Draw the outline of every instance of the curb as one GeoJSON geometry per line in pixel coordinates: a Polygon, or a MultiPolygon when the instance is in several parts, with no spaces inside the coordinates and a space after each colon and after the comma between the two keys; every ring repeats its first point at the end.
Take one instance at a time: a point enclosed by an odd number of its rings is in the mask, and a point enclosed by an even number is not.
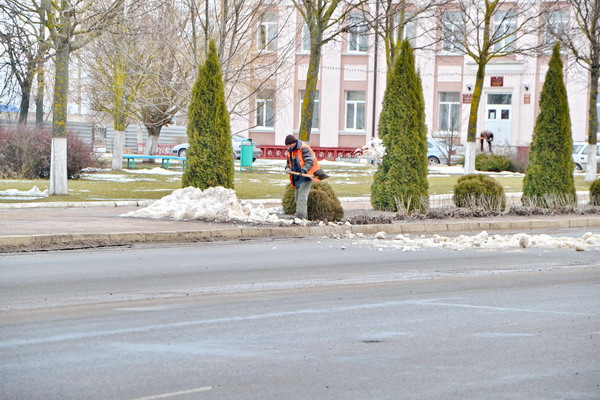
{"type": "Polygon", "coordinates": [[[45,250],[58,250],[114,246],[124,246],[142,243],[178,243],[273,238],[323,236],[341,236],[347,234],[375,234],[382,231],[388,234],[402,234],[455,233],[477,231],[525,230],[525,231],[568,228],[600,228],[600,216],[584,218],[571,218],[547,220],[484,221],[411,223],[401,224],[383,224],[340,226],[251,227],[226,228],[207,231],[178,231],[111,233],[24,235],[0,236],[0,252],[11,252],[45,250]]]}

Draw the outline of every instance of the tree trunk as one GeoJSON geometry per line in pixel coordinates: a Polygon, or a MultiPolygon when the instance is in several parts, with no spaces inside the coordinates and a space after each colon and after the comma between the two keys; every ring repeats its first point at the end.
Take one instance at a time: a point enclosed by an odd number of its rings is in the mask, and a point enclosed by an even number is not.
{"type": "Polygon", "coordinates": [[[70,50],[66,38],[58,43],[55,58],[55,80],[53,98],[53,116],[51,161],[49,195],[68,195],[67,180],[67,148],[66,144],[67,132],[66,126],[67,120],[67,109],[69,78],[69,64],[70,50]]]}
{"type": "Polygon", "coordinates": [[[481,98],[485,74],[485,62],[479,62],[478,69],[476,75],[476,80],[470,110],[467,137],[467,141],[465,149],[465,157],[464,174],[471,174],[475,172],[476,143],[477,133],[478,111],[481,98]]]}
{"type": "Polygon", "coordinates": [[[124,142],[125,134],[125,130],[115,130],[114,135],[113,147],[112,158],[112,170],[122,170],[122,161],[124,142]]]}
{"type": "Polygon", "coordinates": [[[44,115],[44,109],[43,105],[44,101],[44,92],[45,86],[44,82],[45,76],[44,68],[40,67],[37,74],[37,93],[35,98],[36,112],[36,127],[40,129],[43,125],[44,115]]]}
{"type": "Polygon", "coordinates": [[[157,146],[160,133],[162,126],[150,125],[145,126],[147,127],[148,137],[146,145],[144,149],[144,155],[155,155],[157,151],[157,146]]]}
{"type": "Polygon", "coordinates": [[[597,108],[598,88],[600,73],[600,54],[595,54],[592,63],[590,83],[589,105],[588,126],[588,155],[585,178],[585,181],[590,182],[596,180],[597,172],[597,150],[596,152],[597,142],[598,121],[597,108]]]}
{"type": "Polygon", "coordinates": [[[309,144],[312,125],[314,106],[314,101],[316,93],[316,88],[318,81],[318,77],[320,64],[322,35],[311,39],[311,47],[309,63],[306,80],[306,84],[303,102],[300,127],[299,132],[299,139],[309,144]]]}
{"type": "Polygon", "coordinates": [[[23,125],[27,123],[29,109],[30,105],[31,87],[31,82],[29,76],[25,80],[27,81],[23,82],[22,91],[21,102],[20,100],[19,120],[18,118],[19,124],[23,125]]]}

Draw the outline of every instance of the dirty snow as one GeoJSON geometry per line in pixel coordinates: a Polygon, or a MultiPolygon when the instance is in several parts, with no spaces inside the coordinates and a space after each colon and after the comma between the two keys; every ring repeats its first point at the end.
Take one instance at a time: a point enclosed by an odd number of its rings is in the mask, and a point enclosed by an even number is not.
{"type": "MultiPolygon", "coordinates": [[[[460,251],[469,249],[502,250],[528,248],[564,248],[579,251],[600,250],[600,235],[588,232],[578,238],[574,237],[562,237],[543,234],[533,235],[522,233],[507,235],[498,234],[490,235],[485,231],[475,235],[443,236],[438,234],[430,235],[416,235],[400,234],[389,240],[384,232],[378,232],[373,239],[365,239],[355,244],[374,246],[379,250],[415,251],[432,248],[447,249],[460,251]]],[[[359,236],[347,233],[346,238],[354,238],[359,236]]]]}
{"type": "Polygon", "coordinates": [[[148,169],[123,169],[124,172],[132,174],[145,174],[166,175],[181,175],[184,173],[181,171],[176,171],[164,169],[159,167],[154,167],[156,168],[148,169]]]}
{"type": "Polygon", "coordinates": [[[257,205],[248,203],[243,204],[238,200],[234,190],[221,187],[209,188],[203,191],[197,188],[189,187],[175,190],[170,194],[158,200],[148,207],[127,213],[122,216],[158,219],[164,218],[178,220],[201,220],[213,222],[237,222],[260,223],[286,225],[297,224],[303,224],[303,220],[280,219],[275,212],[267,210],[261,203],[257,205]]]}
{"type": "Polygon", "coordinates": [[[27,191],[21,191],[17,189],[8,189],[0,192],[0,200],[29,200],[41,198],[48,197],[48,190],[40,191],[38,187],[34,186],[33,188],[27,191]]]}
{"type": "Polygon", "coordinates": [[[156,181],[156,179],[150,178],[138,178],[130,177],[122,175],[114,174],[81,174],[81,178],[86,180],[107,181],[121,182],[123,183],[141,181],[156,181]]]}

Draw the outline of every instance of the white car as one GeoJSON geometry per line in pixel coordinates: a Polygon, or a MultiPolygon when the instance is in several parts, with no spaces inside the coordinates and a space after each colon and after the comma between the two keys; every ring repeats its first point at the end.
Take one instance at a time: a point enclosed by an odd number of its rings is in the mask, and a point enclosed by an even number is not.
{"type": "MultiPolygon", "coordinates": [[[[576,171],[583,171],[586,169],[588,153],[588,148],[589,146],[587,142],[573,142],[573,149],[572,158],[575,164],[576,171]]],[[[596,145],[597,159],[597,163],[600,164],[600,146],[596,145]]]]}
{"type": "MultiPolygon", "coordinates": [[[[448,143],[445,139],[438,139],[428,138],[427,143],[427,155],[428,161],[430,165],[434,165],[442,163],[447,164],[447,157],[449,148],[448,143]]],[[[464,147],[457,145],[452,145],[452,151],[450,157],[452,164],[456,163],[464,154],[464,147]]]]}
{"type": "MultiPolygon", "coordinates": [[[[247,139],[247,138],[240,135],[232,135],[232,141],[233,155],[234,159],[240,159],[240,146],[243,141],[247,139]]],[[[172,148],[173,154],[180,157],[186,157],[187,150],[189,146],[189,143],[183,143],[172,148]]],[[[262,155],[262,151],[259,147],[259,143],[253,142],[254,147],[253,152],[253,162],[262,155]]]]}

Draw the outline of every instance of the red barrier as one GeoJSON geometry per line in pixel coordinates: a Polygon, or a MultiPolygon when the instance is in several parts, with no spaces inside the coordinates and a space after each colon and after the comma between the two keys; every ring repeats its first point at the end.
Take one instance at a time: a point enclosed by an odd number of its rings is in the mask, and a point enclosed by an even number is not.
{"type": "MultiPolygon", "coordinates": [[[[156,155],[174,155],[172,152],[172,148],[176,145],[172,144],[157,144],[157,148],[156,155]]],[[[138,154],[143,154],[144,152],[145,147],[146,143],[137,143],[137,147],[136,152],[138,154]]]]}
{"type": "MultiPolygon", "coordinates": [[[[355,158],[361,156],[360,152],[355,153],[356,148],[346,148],[340,147],[336,148],[320,147],[311,147],[319,160],[324,160],[334,161],[338,158],[355,158]]],[[[263,153],[261,158],[270,159],[285,159],[286,157],[287,146],[265,145],[261,145],[260,148],[262,149],[263,153]]]]}

